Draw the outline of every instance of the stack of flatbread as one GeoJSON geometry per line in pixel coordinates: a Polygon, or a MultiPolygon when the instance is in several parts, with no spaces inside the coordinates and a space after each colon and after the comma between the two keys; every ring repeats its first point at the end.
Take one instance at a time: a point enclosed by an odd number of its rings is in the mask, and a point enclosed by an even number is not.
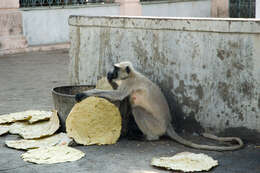
{"type": "Polygon", "coordinates": [[[25,150],[29,150],[21,156],[25,161],[41,164],[47,164],[64,162],[77,160],[81,158],[86,154],[78,150],[72,148],[67,145],[72,144],[72,139],[68,137],[66,133],[62,133],[56,134],[54,133],[60,128],[59,119],[56,111],[46,111],[32,110],[28,110],[28,111],[12,113],[3,115],[0,116],[0,136],[7,133],[20,135],[24,139],[16,140],[9,140],[5,142],[8,147],[18,149],[25,150]]]}

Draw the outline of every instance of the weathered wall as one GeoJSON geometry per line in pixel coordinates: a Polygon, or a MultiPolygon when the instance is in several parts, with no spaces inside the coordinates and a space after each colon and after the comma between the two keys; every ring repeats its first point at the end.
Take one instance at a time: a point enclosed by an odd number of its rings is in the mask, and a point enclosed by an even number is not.
{"type": "Polygon", "coordinates": [[[87,15],[91,16],[96,15],[94,16],[105,15],[119,15],[119,4],[112,4],[104,5],[100,5],[91,5],[85,6],[81,8],[77,7],[63,8],[37,8],[27,9],[21,10],[23,18],[23,28],[24,34],[27,40],[29,45],[33,45],[54,44],[68,42],[69,40],[69,30],[68,19],[69,15],[87,15]]]}
{"type": "Polygon", "coordinates": [[[153,16],[174,17],[210,17],[211,15],[211,0],[172,0],[170,1],[153,1],[143,2],[142,5],[142,15],[145,16],[153,16]]]}
{"type": "Polygon", "coordinates": [[[163,90],[171,108],[172,114],[176,116],[177,124],[186,130],[197,131],[203,128],[209,131],[222,132],[226,135],[236,135],[247,139],[260,140],[260,24],[260,20],[220,19],[163,18],[138,18],[116,17],[99,17],[71,16],[69,20],[71,40],[70,59],[70,76],[72,84],[95,84],[98,77],[105,75],[113,63],[124,60],[131,60],[135,67],[160,86],[163,90]]]}

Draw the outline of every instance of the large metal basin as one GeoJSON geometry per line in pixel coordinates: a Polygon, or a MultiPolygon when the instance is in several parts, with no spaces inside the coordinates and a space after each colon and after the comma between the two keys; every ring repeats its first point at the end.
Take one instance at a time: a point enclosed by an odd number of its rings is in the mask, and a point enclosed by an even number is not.
{"type": "MultiPolygon", "coordinates": [[[[66,119],[72,108],[75,104],[76,103],[75,99],[75,95],[78,93],[95,88],[95,86],[85,85],[81,85],[77,86],[62,86],[54,88],[53,87],[52,94],[54,105],[54,107],[58,112],[61,124],[60,132],[61,131],[65,133],[66,129],[65,125],[66,119]]],[[[134,137],[139,136],[142,134],[138,128],[136,124],[132,115],[130,105],[128,104],[127,97],[123,102],[123,104],[121,104],[117,101],[113,102],[112,103],[119,107],[122,117],[122,125],[121,136],[127,136],[131,138],[134,137]]]]}
{"type": "Polygon", "coordinates": [[[52,95],[53,99],[54,107],[58,112],[61,124],[61,131],[65,132],[66,131],[65,124],[66,119],[72,108],[75,104],[76,103],[75,99],[75,95],[78,93],[91,89],[92,89],[96,86],[84,85],[81,85],[77,86],[64,86],[56,87],[52,89],[52,95]]]}

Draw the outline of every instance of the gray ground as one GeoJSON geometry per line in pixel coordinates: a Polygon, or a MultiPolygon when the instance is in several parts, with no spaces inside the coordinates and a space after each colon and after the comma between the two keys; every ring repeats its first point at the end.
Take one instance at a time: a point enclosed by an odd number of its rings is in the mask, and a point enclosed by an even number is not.
{"type": "MultiPolygon", "coordinates": [[[[152,157],[161,156],[171,156],[179,152],[188,151],[198,153],[202,152],[208,154],[219,161],[219,165],[210,172],[219,173],[260,173],[260,148],[255,148],[253,144],[248,144],[244,149],[233,152],[214,152],[194,150],[183,146],[167,139],[163,139],[155,142],[149,142],[121,139],[117,144],[108,146],[77,146],[75,147],[85,152],[86,156],[82,159],[76,162],[48,165],[38,165],[25,162],[20,158],[20,154],[24,152],[4,147],[4,141],[8,139],[15,139],[19,137],[13,135],[0,136],[0,172],[6,172],[10,173],[15,172],[32,173],[39,172],[43,173],[72,172],[92,172],[96,173],[107,172],[116,173],[120,172],[135,173],[145,173],[170,172],[165,170],[154,168],[148,165],[152,157]]],[[[39,109],[48,110],[52,108],[51,88],[68,84],[67,63],[68,65],[68,52],[64,51],[52,51],[50,52],[38,52],[5,56],[0,57],[0,114],[31,109],[39,109]]],[[[189,138],[196,142],[209,143],[202,138],[195,136],[185,135],[185,138],[189,138]]]]}

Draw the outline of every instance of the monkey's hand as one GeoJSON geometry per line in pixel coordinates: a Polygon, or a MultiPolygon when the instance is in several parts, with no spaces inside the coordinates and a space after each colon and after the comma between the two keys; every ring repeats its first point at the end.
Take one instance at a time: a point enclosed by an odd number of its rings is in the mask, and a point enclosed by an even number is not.
{"type": "Polygon", "coordinates": [[[75,95],[75,98],[76,102],[80,102],[89,96],[86,95],[88,94],[83,93],[79,93],[75,95]]]}
{"type": "Polygon", "coordinates": [[[80,102],[90,96],[95,96],[95,89],[91,90],[81,93],[76,94],[75,97],[76,102],[80,102]]]}

